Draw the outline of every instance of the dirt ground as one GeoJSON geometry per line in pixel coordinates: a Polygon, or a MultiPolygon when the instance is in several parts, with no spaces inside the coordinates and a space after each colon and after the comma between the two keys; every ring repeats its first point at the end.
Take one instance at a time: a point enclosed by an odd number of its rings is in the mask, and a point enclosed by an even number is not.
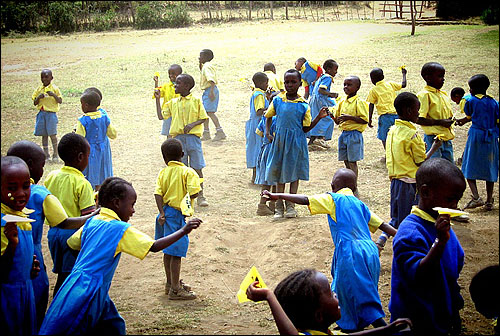
{"type": "MultiPolygon", "coordinates": [[[[154,71],[159,71],[164,83],[170,63],[178,63],[198,81],[193,94],[200,95],[198,61],[199,50],[207,47],[214,51],[221,91],[219,118],[228,138],[222,142],[203,142],[205,161],[205,193],[210,206],[196,209],[196,215],[205,223],[190,235],[191,242],[187,258],[183,260],[181,277],[194,288],[199,298],[189,302],[170,302],[164,292],[164,275],[161,253],[150,254],[142,261],[123,254],[111,287],[110,295],[127,324],[128,334],[276,334],[277,330],[266,303],[237,303],[236,295],[239,285],[250,268],[255,265],[270,288],[291,272],[309,266],[330,275],[331,258],[334,248],[325,216],[309,216],[307,208],[298,206],[299,218],[274,222],[270,217],[255,216],[260,188],[250,185],[251,171],[246,168],[244,126],[248,116],[250,94],[249,79],[268,62],[273,62],[280,74],[292,67],[297,57],[304,56],[317,64],[333,57],[340,65],[332,90],[341,93],[343,78],[350,74],[358,75],[363,80],[359,95],[365,98],[372,85],[368,73],[374,66],[383,67],[387,80],[401,81],[400,65],[405,64],[408,70],[408,91],[417,92],[425,85],[420,76],[420,68],[427,61],[439,61],[447,70],[444,90],[448,92],[455,86],[466,87],[467,78],[476,73],[486,73],[493,82],[488,92],[498,100],[498,45],[481,44],[481,37],[496,32],[498,42],[498,26],[447,26],[417,27],[417,34],[411,37],[409,26],[371,22],[317,22],[276,20],[194,27],[173,30],[123,31],[90,34],[12,39],[1,38],[2,156],[13,142],[24,139],[40,142],[33,134],[35,110],[30,99],[32,92],[40,84],[39,70],[47,67],[53,70],[54,82],[64,93],[59,118],[59,137],[71,131],[80,113],[79,96],[87,86],[97,86],[103,93],[103,104],[118,132],[118,138],[111,141],[114,174],[132,182],[138,194],[135,214],[129,222],[139,229],[154,237],[154,220],[157,213],[153,195],[157,173],[164,165],[159,147],[165,137],[160,134],[161,122],[157,120],[152,92],[154,71]]],[[[468,286],[473,275],[482,268],[499,262],[498,189],[496,184],[494,211],[472,210],[470,223],[456,223],[453,227],[465,251],[465,265],[459,280],[465,302],[462,312],[464,334],[492,334],[491,321],[476,312],[468,291],[468,286]]],[[[389,221],[389,183],[385,166],[379,162],[384,150],[373,127],[364,131],[365,157],[359,164],[359,195],[374,212],[389,221]]],[[[329,151],[310,153],[310,180],[300,182],[299,193],[311,194],[327,192],[334,170],[344,166],[337,159],[337,139],[339,131],[336,127],[329,151]]],[[[392,249],[389,243],[381,257],[380,294],[388,318],[392,249]]],[[[454,143],[456,158],[462,153],[465,144],[467,128],[458,128],[454,143]]],[[[45,261],[48,268],[52,266],[45,239],[45,261]]],[[[48,163],[45,174],[62,164],[48,163]]],[[[459,205],[464,205],[471,196],[468,189],[459,205]]],[[[55,275],[49,271],[51,287],[55,284],[55,275]]],[[[484,183],[479,183],[480,193],[485,196],[484,183]]]]}

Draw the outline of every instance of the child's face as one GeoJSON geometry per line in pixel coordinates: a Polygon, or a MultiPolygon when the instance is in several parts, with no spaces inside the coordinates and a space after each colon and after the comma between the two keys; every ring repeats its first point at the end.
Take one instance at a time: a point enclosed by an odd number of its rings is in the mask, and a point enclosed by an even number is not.
{"type": "Polygon", "coordinates": [[[129,186],[127,190],[126,196],[122,199],[118,199],[117,202],[118,202],[116,211],[115,211],[119,217],[122,221],[127,222],[132,216],[135,212],[134,206],[136,202],[137,198],[137,194],[133,188],[129,186]]]}
{"type": "Polygon", "coordinates": [[[1,199],[2,203],[17,211],[21,211],[26,205],[30,196],[30,172],[26,166],[19,164],[15,164],[6,167],[2,169],[1,178],[1,199]]]}
{"type": "Polygon", "coordinates": [[[457,104],[459,104],[461,100],[463,97],[460,95],[452,95],[451,98],[451,100],[457,104]]]}
{"type": "Polygon", "coordinates": [[[177,77],[181,72],[177,70],[173,69],[169,69],[168,72],[169,78],[172,83],[175,83],[177,77]]]}
{"type": "Polygon", "coordinates": [[[41,75],[41,79],[42,83],[44,86],[48,86],[51,82],[53,78],[52,73],[48,71],[42,71],[41,75]]]}
{"type": "Polygon", "coordinates": [[[316,277],[317,284],[320,286],[321,290],[320,299],[319,297],[320,306],[318,312],[322,318],[321,324],[326,328],[327,328],[341,317],[341,312],[336,294],[332,291],[328,280],[324,274],[320,272],[317,272],[316,277]]]}
{"type": "Polygon", "coordinates": [[[412,106],[407,108],[407,120],[411,121],[411,122],[415,123],[417,122],[419,117],[420,101],[416,100],[412,106]]]}
{"type": "Polygon", "coordinates": [[[177,78],[174,86],[176,95],[177,94],[179,94],[184,97],[188,95],[190,91],[190,85],[187,79],[181,76],[177,78]]]}
{"type": "Polygon", "coordinates": [[[199,59],[199,63],[202,64],[206,63],[207,62],[209,57],[206,53],[200,52],[199,59]]]}
{"type": "Polygon", "coordinates": [[[284,77],[284,82],[285,90],[286,90],[288,94],[296,94],[298,90],[301,85],[301,81],[297,74],[295,73],[286,73],[284,77]]]}
{"type": "Polygon", "coordinates": [[[343,87],[345,94],[349,97],[351,97],[355,95],[359,89],[359,84],[357,80],[351,77],[349,77],[344,80],[344,89],[343,87]]]}
{"type": "Polygon", "coordinates": [[[264,80],[266,81],[262,81],[257,84],[256,87],[264,91],[266,91],[268,87],[268,79],[264,80]]]}
{"type": "Polygon", "coordinates": [[[445,69],[442,67],[436,66],[432,72],[428,75],[427,75],[425,79],[428,85],[439,90],[443,87],[445,79],[444,80],[445,74],[445,69]]]}
{"type": "Polygon", "coordinates": [[[295,69],[298,71],[300,71],[305,62],[304,60],[297,60],[295,63],[295,69]]]}
{"type": "Polygon", "coordinates": [[[444,208],[457,209],[458,203],[462,197],[466,187],[465,182],[458,178],[448,177],[441,185],[435,186],[427,186],[427,191],[422,190],[421,196],[427,204],[427,208],[442,207],[444,208]]]}
{"type": "Polygon", "coordinates": [[[338,70],[338,66],[334,66],[336,65],[332,66],[331,68],[325,69],[325,72],[330,75],[330,76],[335,77],[335,74],[336,76],[338,70]]]}

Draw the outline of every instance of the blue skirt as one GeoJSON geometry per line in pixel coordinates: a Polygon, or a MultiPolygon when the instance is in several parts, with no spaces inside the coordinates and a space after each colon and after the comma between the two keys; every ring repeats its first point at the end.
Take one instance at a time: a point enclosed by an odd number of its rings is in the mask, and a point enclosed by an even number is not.
{"type": "Polygon", "coordinates": [[[52,272],[57,273],[70,273],[72,270],[76,260],[76,257],[73,253],[71,249],[67,244],[67,239],[71,237],[76,231],[71,229],[61,229],[57,227],[51,227],[49,230],[47,235],[49,248],[53,261],[53,267],[52,272]]]}
{"type": "MultiPolygon", "coordinates": [[[[334,123],[331,117],[327,116],[319,121],[313,129],[309,131],[306,135],[307,137],[314,136],[320,136],[324,137],[327,141],[332,139],[332,136],[334,128],[334,123]]],[[[309,103],[311,110],[311,116],[313,120],[318,115],[321,108],[325,106],[330,107],[336,105],[335,100],[319,93],[312,96],[309,103]]]]}
{"type": "MultiPolygon", "coordinates": [[[[155,234],[155,239],[159,239],[163,237],[167,236],[173,233],[182,228],[185,224],[185,218],[180,211],[165,204],[163,208],[166,220],[165,224],[161,225],[158,222],[159,214],[156,219],[155,234]]],[[[182,257],[186,257],[187,252],[189,244],[189,240],[188,235],[184,235],[184,236],[163,250],[163,253],[173,256],[182,257]]]]}
{"type": "Polygon", "coordinates": [[[479,129],[474,127],[470,127],[466,144],[463,156],[462,169],[464,175],[466,179],[481,180],[491,182],[497,182],[498,178],[499,164],[499,148],[498,135],[491,132],[491,131],[479,129]]]}
{"type": "Polygon", "coordinates": [[[254,168],[256,167],[259,154],[263,141],[263,137],[259,136],[256,132],[257,127],[261,119],[260,117],[257,119],[248,119],[245,125],[246,145],[246,160],[247,168],[254,168]]]}
{"type": "Polygon", "coordinates": [[[270,152],[271,144],[266,141],[261,147],[257,161],[256,170],[256,175],[254,183],[260,185],[272,185],[275,183],[272,183],[266,180],[265,176],[266,172],[267,160],[270,152]]]}

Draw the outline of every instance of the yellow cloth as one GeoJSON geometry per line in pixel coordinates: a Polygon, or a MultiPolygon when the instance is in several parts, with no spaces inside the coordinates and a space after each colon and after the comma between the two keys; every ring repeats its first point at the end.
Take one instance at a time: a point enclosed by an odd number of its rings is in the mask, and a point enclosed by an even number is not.
{"type": "Polygon", "coordinates": [[[95,206],[94,193],[90,183],[78,169],[64,165],[61,169],[50,172],[45,181],[44,184],[51,193],[59,199],[69,217],[77,217],[81,216],[81,210],[94,206],[95,206]]]}
{"type": "Polygon", "coordinates": [[[427,221],[434,222],[436,221],[436,218],[432,217],[431,215],[424,211],[419,208],[418,207],[417,205],[413,205],[411,210],[411,214],[413,214],[427,221]]]}
{"type": "Polygon", "coordinates": [[[459,111],[461,114],[465,114],[464,107],[465,107],[466,99],[462,98],[459,103],[459,111]]]}
{"type": "Polygon", "coordinates": [[[68,218],[68,216],[63,206],[57,197],[53,195],[47,195],[43,203],[43,213],[45,217],[46,221],[49,225],[49,226],[53,227],[58,225],[68,218]]]}
{"type": "MultiPolygon", "coordinates": [[[[255,97],[254,98],[254,105],[255,111],[256,111],[260,109],[265,109],[265,104],[266,100],[265,95],[260,95],[260,94],[255,97]]],[[[256,91],[265,93],[266,92],[258,88],[254,88],[253,91],[254,94],[256,91]]]]}
{"type": "MultiPolygon", "coordinates": [[[[124,233],[116,248],[114,256],[122,252],[129,254],[142,260],[148,254],[151,247],[154,243],[156,241],[144,233],[130,226],[124,233]]],[[[81,250],[81,237],[83,229],[83,226],[73,234],[67,241],[69,247],[74,250],[81,250]]],[[[102,207],[99,214],[95,218],[106,221],[116,220],[121,221],[117,214],[112,210],[108,208],[102,207]]]]}
{"type": "MultiPolygon", "coordinates": [[[[184,127],[189,124],[204,119],[208,119],[208,116],[200,99],[189,94],[185,97],[174,98],[167,102],[162,109],[162,115],[164,119],[172,118],[170,129],[170,135],[173,137],[180,134],[184,134],[184,127]]],[[[193,134],[201,138],[203,131],[203,123],[192,128],[188,134],[193,134]]]]}
{"type": "MultiPolygon", "coordinates": [[[[329,193],[325,193],[323,194],[314,195],[308,197],[309,201],[309,205],[308,207],[311,215],[322,214],[329,214],[336,223],[336,207],[335,203],[333,199],[329,193]]],[[[383,220],[375,214],[371,212],[371,217],[368,224],[370,232],[374,233],[379,227],[383,222],[383,220]]],[[[348,188],[344,188],[336,192],[339,194],[353,196],[353,192],[348,188]]]]}
{"type": "MultiPolygon", "coordinates": [[[[365,100],[360,99],[358,95],[348,98],[344,96],[340,99],[337,105],[329,108],[330,112],[336,117],[338,117],[343,114],[359,117],[367,122],[368,122],[369,118],[368,108],[368,104],[365,100]]],[[[368,124],[363,124],[348,120],[339,124],[339,128],[343,131],[347,131],[356,130],[363,132],[366,128],[368,124]]]]}
{"type": "Polygon", "coordinates": [[[417,164],[421,164],[426,159],[426,146],[424,141],[419,135],[415,126],[409,121],[398,119],[396,119],[394,124],[389,130],[386,141],[386,164],[389,176],[390,179],[397,178],[408,178],[415,179],[416,172],[418,168],[417,164]]]}
{"type": "MultiPolygon", "coordinates": [[[[160,92],[160,98],[163,98],[162,107],[169,101],[174,98],[179,97],[180,97],[180,95],[175,93],[175,90],[174,83],[170,81],[169,82],[164,84],[159,88],[160,92]]],[[[154,93],[152,97],[154,100],[155,98],[154,93]]]]}
{"type": "Polygon", "coordinates": [[[307,330],[298,332],[299,335],[349,335],[340,331],[336,330],[330,331],[332,330],[328,329],[328,333],[325,333],[321,331],[311,330],[307,329],[307,330]]]}
{"type": "Polygon", "coordinates": [[[271,91],[279,91],[284,90],[284,84],[282,79],[272,72],[273,71],[267,70],[269,71],[264,71],[264,72],[267,76],[269,80],[268,83],[268,85],[271,89],[271,91]]]}
{"type": "Polygon", "coordinates": [[[41,85],[33,92],[32,96],[32,100],[35,101],[36,97],[41,93],[45,93],[45,97],[40,99],[36,109],[52,112],[58,112],[60,109],[60,104],[56,101],[54,97],[47,95],[46,92],[51,91],[58,97],[62,97],[61,93],[58,87],[55,84],[51,83],[46,87],[41,85]]]}
{"type": "MultiPolygon", "coordinates": [[[[110,139],[115,139],[117,135],[117,132],[113,125],[110,123],[108,126],[106,134],[110,139]]],[[[85,137],[86,136],[86,132],[85,127],[81,124],[80,120],[77,120],[76,133],[85,137]]],[[[101,117],[102,115],[100,111],[96,111],[94,112],[90,112],[84,114],[92,119],[96,119],[101,117]]]]}
{"type": "Polygon", "coordinates": [[[396,110],[394,106],[394,101],[397,95],[396,92],[402,89],[402,85],[394,82],[386,82],[383,80],[376,83],[370,90],[366,100],[369,103],[373,104],[376,108],[379,115],[388,114],[397,114],[396,110]]]}
{"type": "MultiPolygon", "coordinates": [[[[2,203],[1,204],[1,213],[7,215],[14,215],[26,218],[31,213],[35,211],[30,209],[25,208],[21,211],[17,211],[12,209],[8,206],[2,203]]],[[[8,245],[9,241],[4,232],[5,227],[3,225],[1,228],[1,255],[3,255],[8,245]]],[[[17,222],[16,224],[20,230],[28,231],[32,231],[32,226],[30,222],[17,222]]]]}
{"type": "MultiPolygon", "coordinates": [[[[308,104],[308,108],[304,116],[302,123],[303,126],[310,126],[312,121],[311,113],[309,105],[308,104]]],[[[286,93],[282,93],[278,95],[280,96],[285,103],[291,103],[306,102],[303,97],[299,96],[297,99],[293,100],[288,100],[286,96],[286,93]]],[[[271,118],[271,117],[276,115],[276,112],[274,106],[274,99],[269,106],[265,114],[266,119],[267,118],[271,118]]]]}
{"type": "MultiPolygon", "coordinates": [[[[451,119],[453,116],[450,100],[446,92],[437,89],[427,85],[424,89],[417,94],[421,105],[419,112],[419,117],[438,120],[439,119],[451,119]]],[[[435,125],[437,126],[421,126],[426,135],[433,135],[444,134],[441,138],[444,142],[455,138],[455,134],[452,126],[449,128],[435,125]]]]}
{"type": "Polygon", "coordinates": [[[154,193],[163,197],[163,203],[178,210],[181,210],[181,201],[188,192],[190,196],[198,193],[201,189],[201,182],[199,177],[195,170],[186,166],[182,163],[177,161],[169,161],[167,166],[161,170],[158,176],[155,191],[154,193]]]}
{"type": "Polygon", "coordinates": [[[211,62],[207,62],[202,65],[201,74],[200,86],[201,90],[204,90],[210,87],[211,87],[210,81],[214,82],[214,84],[218,84],[215,68],[211,62]]]}

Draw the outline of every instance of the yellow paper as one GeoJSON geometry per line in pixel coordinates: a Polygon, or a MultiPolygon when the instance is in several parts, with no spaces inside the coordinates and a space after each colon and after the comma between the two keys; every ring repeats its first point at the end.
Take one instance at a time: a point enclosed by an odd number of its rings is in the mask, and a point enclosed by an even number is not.
{"type": "Polygon", "coordinates": [[[181,211],[183,215],[188,217],[193,216],[194,212],[194,208],[192,207],[191,200],[189,193],[186,193],[186,194],[182,200],[180,205],[181,211]]]}
{"type": "Polygon", "coordinates": [[[237,296],[239,303],[250,301],[247,296],[246,292],[249,286],[255,281],[259,281],[258,285],[256,286],[259,288],[267,288],[267,287],[258,271],[257,270],[255,266],[252,266],[252,267],[240,285],[239,292],[238,290],[237,296]]]}
{"type": "Polygon", "coordinates": [[[446,135],[442,134],[438,134],[434,137],[437,139],[441,141],[442,141],[442,138],[446,135]]]}
{"type": "Polygon", "coordinates": [[[399,67],[399,71],[400,70],[406,69],[406,65],[403,65],[399,67]]]}
{"type": "Polygon", "coordinates": [[[2,217],[2,219],[6,222],[34,222],[35,220],[30,218],[13,215],[8,214],[2,217]]]}
{"type": "Polygon", "coordinates": [[[159,72],[155,72],[154,75],[155,76],[159,79],[160,75],[159,72]]]}
{"type": "Polygon", "coordinates": [[[456,217],[462,215],[466,215],[469,213],[460,210],[454,209],[445,208],[439,207],[434,207],[433,210],[438,212],[440,214],[447,214],[451,216],[449,217],[456,217]]]}

